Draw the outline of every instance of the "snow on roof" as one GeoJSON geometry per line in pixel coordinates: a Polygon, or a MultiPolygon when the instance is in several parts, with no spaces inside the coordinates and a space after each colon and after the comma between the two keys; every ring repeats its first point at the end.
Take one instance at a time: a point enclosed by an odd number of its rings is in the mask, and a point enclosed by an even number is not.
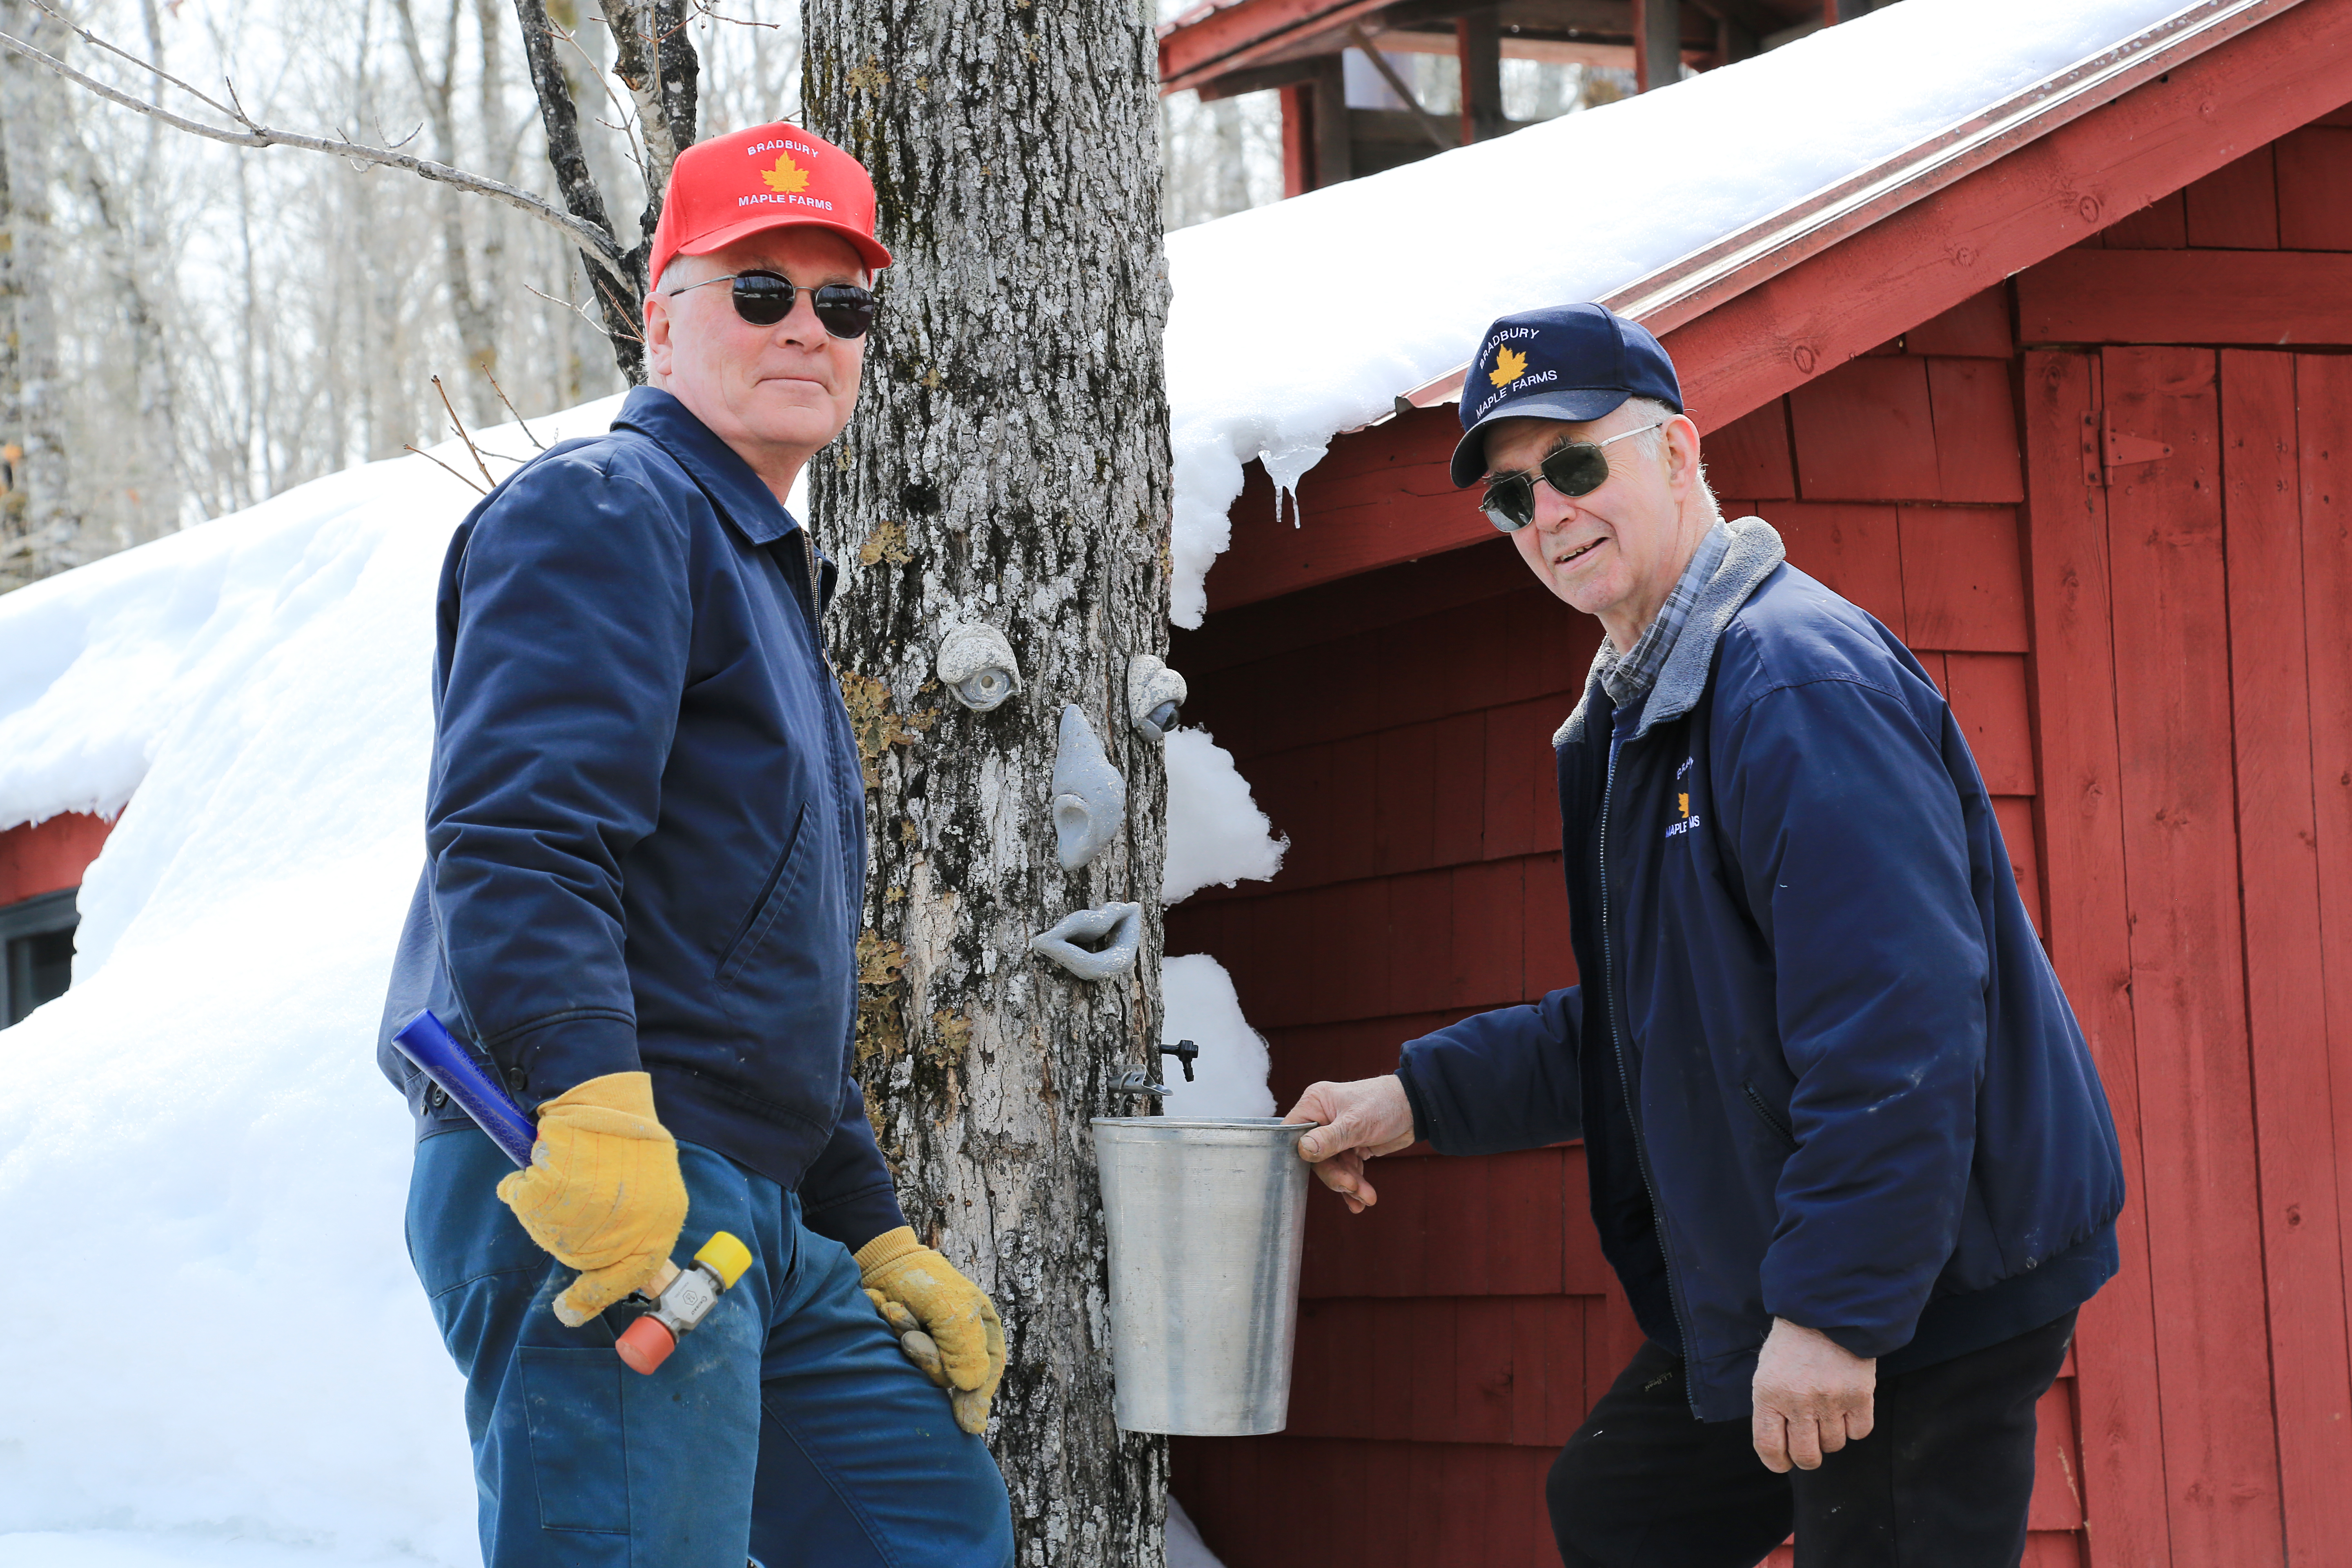
{"type": "Polygon", "coordinates": [[[2175,0],[1908,0],[1754,58],[1656,91],[1170,235],[1167,247],[1174,293],[1166,341],[1175,470],[1173,620],[1195,627],[1206,611],[1205,574],[1230,541],[1229,511],[1253,458],[1286,489],[1323,458],[1334,435],[1388,415],[1395,398],[1462,364],[1495,317],[1542,305],[1600,298],[1958,122],[2009,94],[2111,47],[2185,8],[2175,0]]]}

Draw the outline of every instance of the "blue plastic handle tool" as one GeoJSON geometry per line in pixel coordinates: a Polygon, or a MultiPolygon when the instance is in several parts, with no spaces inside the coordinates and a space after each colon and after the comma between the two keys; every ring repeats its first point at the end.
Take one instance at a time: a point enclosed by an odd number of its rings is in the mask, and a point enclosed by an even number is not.
{"type": "Polygon", "coordinates": [[[393,1036],[395,1046],[489,1135],[520,1168],[530,1165],[536,1125],[435,1015],[425,1009],[393,1036]]]}

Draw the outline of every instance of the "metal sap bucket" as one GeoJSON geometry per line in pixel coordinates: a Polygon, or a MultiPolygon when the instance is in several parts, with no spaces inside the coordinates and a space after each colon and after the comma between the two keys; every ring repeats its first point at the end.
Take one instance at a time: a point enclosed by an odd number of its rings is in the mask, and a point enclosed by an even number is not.
{"type": "Polygon", "coordinates": [[[1310,1123],[1286,1124],[1275,1119],[1199,1120],[1148,1117],[1093,1120],[1108,1245],[1116,1425],[1123,1430],[1193,1436],[1246,1436],[1280,1432],[1286,1421],[1309,1172],[1297,1147],[1310,1123]]]}

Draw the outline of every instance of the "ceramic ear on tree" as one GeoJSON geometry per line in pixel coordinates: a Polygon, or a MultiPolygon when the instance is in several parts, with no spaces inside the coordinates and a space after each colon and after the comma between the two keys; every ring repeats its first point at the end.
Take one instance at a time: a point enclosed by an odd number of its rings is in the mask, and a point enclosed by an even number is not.
{"type": "Polygon", "coordinates": [[[1130,657],[1127,673],[1129,709],[1132,727],[1150,741],[1160,742],[1176,726],[1179,710],[1189,695],[1185,679],[1155,655],[1138,653],[1130,657]]]}
{"type": "Polygon", "coordinates": [[[1125,779],[1109,761],[1081,709],[1073,703],[1063,708],[1052,787],[1052,812],[1056,836],[1057,858],[1064,870],[1077,870],[1088,863],[1116,837],[1125,820],[1125,779]]]}
{"type": "Polygon", "coordinates": [[[934,669],[940,680],[962,705],[976,712],[989,712],[1019,692],[1020,685],[1018,662],[1004,633],[984,623],[970,622],[950,626],[937,652],[934,669]]]}
{"type": "Polygon", "coordinates": [[[1030,948],[1084,981],[1098,982],[1122,974],[1133,968],[1142,935],[1142,905],[1133,902],[1114,902],[1094,909],[1076,910],[1030,940],[1030,948]]]}

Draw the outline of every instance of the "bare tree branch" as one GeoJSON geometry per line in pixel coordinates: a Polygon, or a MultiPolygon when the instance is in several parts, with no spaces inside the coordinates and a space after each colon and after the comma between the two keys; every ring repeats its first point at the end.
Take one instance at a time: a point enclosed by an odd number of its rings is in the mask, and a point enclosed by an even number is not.
{"type": "Polygon", "coordinates": [[[488,493],[462,473],[432,454],[410,444],[404,444],[403,450],[422,457],[439,467],[479,495],[488,493]]]}
{"type": "MultiPolygon", "coordinates": [[[[331,139],[281,131],[259,124],[244,111],[230,86],[231,107],[224,110],[241,129],[221,127],[192,120],[84,74],[54,57],[7,34],[0,33],[0,46],[43,66],[96,95],[192,134],[233,145],[258,148],[282,145],[323,153],[365,163],[399,169],[435,182],[487,195],[562,230],[593,263],[631,287],[624,254],[610,233],[562,210],[534,194],[431,160],[345,138],[331,139]]],[[[142,63],[142,67],[173,80],[164,73],[142,63]]]]}
{"type": "Polygon", "coordinates": [[[546,447],[529,428],[527,423],[505,393],[494,375],[486,369],[482,372],[501,402],[515,418],[518,426],[533,446],[536,451],[546,451],[546,447]]]}
{"type": "Polygon", "coordinates": [[[236,111],[215,100],[162,68],[159,64],[132,55],[90,31],[44,0],[30,0],[33,5],[96,48],[112,55],[181,89],[205,105],[228,117],[240,118],[236,111]]]}
{"type": "Polygon", "coordinates": [[[486,481],[494,487],[497,482],[491,475],[482,456],[455,409],[441,378],[437,374],[431,377],[431,382],[451,420],[454,430],[473,457],[486,481]]]}

